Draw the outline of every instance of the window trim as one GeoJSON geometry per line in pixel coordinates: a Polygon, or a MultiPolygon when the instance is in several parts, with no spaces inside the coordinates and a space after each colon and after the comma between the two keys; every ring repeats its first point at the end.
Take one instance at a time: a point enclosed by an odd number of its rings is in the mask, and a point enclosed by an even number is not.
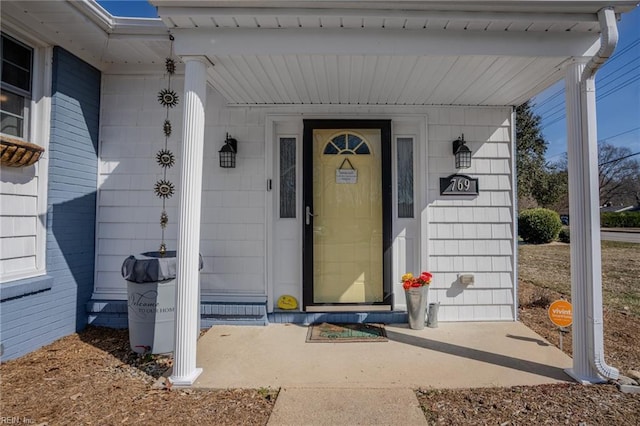
{"type": "Polygon", "coordinates": [[[13,273],[9,273],[0,275],[0,285],[26,279],[47,275],[46,262],[47,221],[48,197],[48,160],[49,142],[51,126],[52,65],[53,57],[53,47],[36,38],[27,31],[7,20],[3,24],[2,32],[13,39],[33,49],[32,54],[31,87],[31,95],[28,106],[28,128],[26,134],[27,138],[19,138],[40,146],[45,149],[38,162],[34,164],[35,170],[34,178],[38,178],[37,197],[37,210],[35,235],[36,239],[35,262],[35,269],[13,273]]]}

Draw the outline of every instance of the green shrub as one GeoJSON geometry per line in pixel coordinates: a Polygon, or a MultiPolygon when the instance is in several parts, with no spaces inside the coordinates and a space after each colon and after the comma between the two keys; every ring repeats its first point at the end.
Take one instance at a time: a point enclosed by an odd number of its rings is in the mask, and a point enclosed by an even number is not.
{"type": "Polygon", "coordinates": [[[570,243],[570,228],[568,227],[564,227],[560,230],[558,238],[560,242],[566,243],[570,243]]]}
{"type": "Polygon", "coordinates": [[[562,225],[559,214],[552,210],[541,208],[535,208],[522,211],[519,216],[518,220],[519,234],[525,242],[535,244],[543,244],[551,242],[557,239],[562,225]]]}
{"type": "Polygon", "coordinates": [[[602,227],[609,228],[632,227],[640,227],[640,212],[606,212],[601,214],[600,221],[602,227]]]}

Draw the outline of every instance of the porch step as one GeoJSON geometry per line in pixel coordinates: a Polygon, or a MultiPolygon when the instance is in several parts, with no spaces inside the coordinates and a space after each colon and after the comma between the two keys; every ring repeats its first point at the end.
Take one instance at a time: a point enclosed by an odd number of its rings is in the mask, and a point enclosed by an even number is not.
{"type": "MultiPolygon", "coordinates": [[[[377,311],[371,312],[308,312],[277,310],[271,313],[267,313],[265,303],[202,303],[200,307],[201,321],[201,328],[208,328],[215,325],[266,325],[270,323],[279,323],[308,324],[325,322],[344,323],[380,323],[384,324],[405,323],[409,320],[406,312],[377,311]]],[[[121,300],[92,300],[87,303],[86,307],[89,324],[113,328],[128,328],[128,312],[127,301],[121,300]]]]}
{"type": "Polygon", "coordinates": [[[283,323],[304,324],[306,325],[314,323],[330,322],[335,323],[380,323],[384,324],[401,323],[405,323],[409,320],[407,312],[391,312],[387,311],[381,312],[328,312],[324,313],[277,310],[268,314],[268,321],[271,323],[283,323]]]}
{"type": "Polygon", "coordinates": [[[200,311],[201,313],[201,328],[208,328],[214,325],[268,325],[266,306],[264,303],[249,304],[245,303],[202,303],[200,311]]]}
{"type": "MultiPolygon", "coordinates": [[[[263,303],[201,303],[200,309],[201,319],[201,328],[208,328],[214,325],[264,325],[268,324],[266,305],[263,303]]],[[[128,328],[128,310],[127,301],[121,300],[92,300],[87,303],[86,308],[88,316],[88,323],[92,325],[113,328],[128,328]]]]}

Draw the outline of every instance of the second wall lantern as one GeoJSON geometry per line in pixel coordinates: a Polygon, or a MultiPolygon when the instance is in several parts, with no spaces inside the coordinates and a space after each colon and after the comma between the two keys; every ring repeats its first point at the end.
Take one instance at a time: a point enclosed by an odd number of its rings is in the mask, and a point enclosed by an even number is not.
{"type": "Polygon", "coordinates": [[[463,133],[462,136],[453,142],[453,153],[455,156],[455,165],[456,169],[463,169],[471,167],[471,157],[472,153],[469,148],[465,144],[463,133]]]}
{"type": "Polygon", "coordinates": [[[219,159],[221,168],[236,168],[237,139],[231,138],[227,132],[225,143],[219,151],[219,159]]]}

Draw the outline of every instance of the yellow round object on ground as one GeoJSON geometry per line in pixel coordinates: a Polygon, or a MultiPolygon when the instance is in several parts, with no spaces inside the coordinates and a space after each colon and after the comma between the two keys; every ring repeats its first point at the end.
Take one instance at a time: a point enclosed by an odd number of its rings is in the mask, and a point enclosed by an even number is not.
{"type": "Polygon", "coordinates": [[[278,308],[285,310],[292,310],[297,308],[298,307],[298,303],[295,297],[288,295],[283,295],[278,298],[277,304],[278,308]]]}

